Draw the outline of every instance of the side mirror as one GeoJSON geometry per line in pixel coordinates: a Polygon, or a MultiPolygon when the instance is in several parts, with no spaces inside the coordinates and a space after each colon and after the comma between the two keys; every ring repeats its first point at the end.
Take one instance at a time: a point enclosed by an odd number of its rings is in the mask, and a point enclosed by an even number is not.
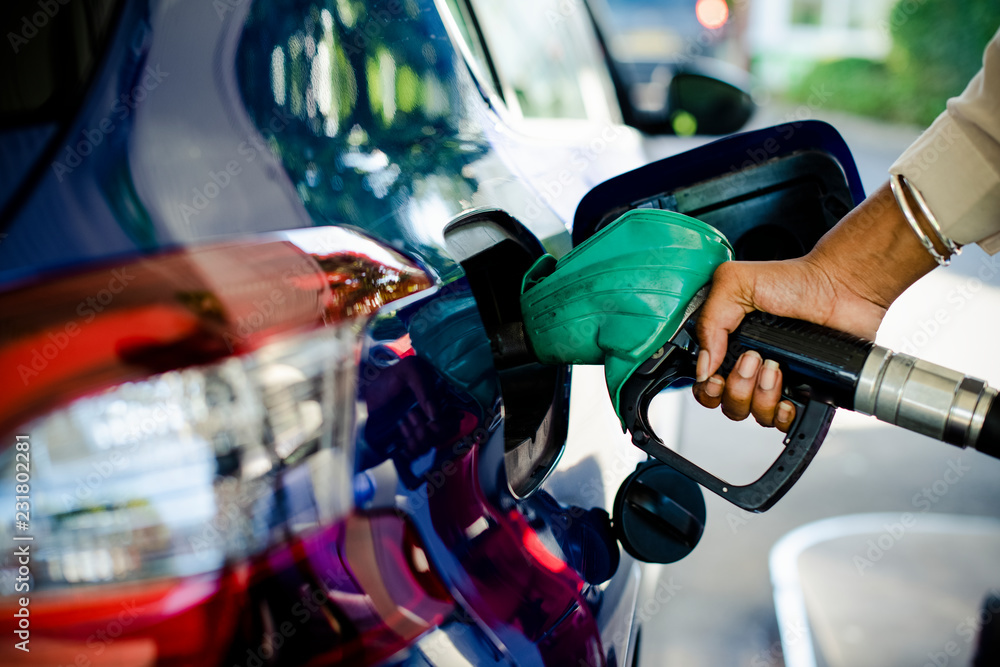
{"type": "Polygon", "coordinates": [[[674,76],[669,87],[667,108],[672,131],[677,134],[694,134],[721,135],[736,132],[750,119],[755,107],[748,93],[737,87],[721,80],[705,75],[682,72],[674,76]]]}
{"type": "Polygon", "coordinates": [[[647,134],[710,135],[724,135],[738,131],[749,119],[756,108],[745,86],[731,76],[720,76],[709,67],[671,65],[666,63],[619,63],[622,81],[627,89],[624,101],[626,122],[647,134]]]}
{"type": "Polygon", "coordinates": [[[618,59],[606,37],[613,24],[611,9],[605,0],[589,0],[584,4],[591,19],[596,36],[607,59],[619,104],[622,110],[625,123],[647,134],[722,135],[737,132],[752,116],[755,106],[749,94],[749,73],[718,59],[700,56],[678,60],[646,60],[618,59]]]}

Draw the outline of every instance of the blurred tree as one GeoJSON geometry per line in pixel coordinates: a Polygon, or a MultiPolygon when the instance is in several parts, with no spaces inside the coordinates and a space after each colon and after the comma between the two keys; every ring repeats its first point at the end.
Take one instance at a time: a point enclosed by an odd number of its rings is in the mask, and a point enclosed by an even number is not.
{"type": "Polygon", "coordinates": [[[790,94],[795,100],[806,100],[818,86],[829,93],[831,107],[890,120],[927,125],[944,109],[947,99],[960,93],[981,66],[983,49],[1000,25],[1000,4],[995,0],[900,0],[891,11],[887,27],[892,31],[893,49],[885,63],[855,58],[818,64],[790,94]]]}
{"type": "Polygon", "coordinates": [[[914,105],[914,119],[928,124],[942,111],[948,98],[961,93],[969,81],[982,66],[982,51],[1000,25],[1000,4],[993,0],[926,0],[916,3],[911,0],[903,0],[895,5],[890,18],[894,47],[888,63],[890,73],[901,78],[909,88],[902,91],[908,93],[914,105]]]}

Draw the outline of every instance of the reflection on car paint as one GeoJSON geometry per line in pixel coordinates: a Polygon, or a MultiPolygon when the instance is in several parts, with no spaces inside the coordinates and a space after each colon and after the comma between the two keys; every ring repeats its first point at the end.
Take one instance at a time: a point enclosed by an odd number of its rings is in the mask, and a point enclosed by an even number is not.
{"type": "MultiPolygon", "coordinates": [[[[495,121],[452,45],[432,1],[259,1],[216,7],[204,2],[126,3],[109,61],[69,136],[99,125],[151,66],[165,73],[78,165],[45,173],[0,248],[5,281],[114,257],[143,275],[86,323],[73,345],[101,355],[62,355],[23,391],[14,385],[4,397],[5,433],[31,417],[58,421],[77,404],[96,428],[124,402],[136,418],[139,403],[167,387],[184,406],[204,405],[215,439],[204,422],[175,424],[170,439],[203,429],[196,475],[177,471],[188,450],[155,448],[147,462],[151,477],[129,485],[104,484],[63,512],[61,489],[51,488],[54,538],[33,604],[33,636],[48,646],[32,659],[69,664],[79,656],[119,664],[356,664],[409,660],[404,648],[432,627],[463,635],[466,654],[519,664],[605,664],[589,588],[546,533],[546,519],[529,526],[504,479],[503,407],[487,339],[462,271],[444,250],[442,229],[482,193],[487,175],[507,209],[523,205],[529,192],[500,157],[495,121]],[[224,256],[198,247],[162,257],[159,252],[212,238],[306,226],[352,227],[416,260],[391,269],[373,247],[351,254],[358,237],[339,237],[311,252],[303,240],[224,256]],[[183,518],[181,503],[166,514],[142,498],[164,494],[167,478],[201,489],[183,499],[201,513],[183,518]],[[353,407],[357,390],[357,422],[332,420],[327,389],[353,407]],[[323,438],[332,438],[354,457],[351,481],[323,438]],[[73,543],[102,521],[113,526],[105,542],[73,543]],[[245,449],[226,439],[241,430],[258,429],[245,449]],[[38,220],[65,221],[58,243],[38,220]],[[306,251],[310,272],[283,265],[306,251]],[[190,535],[161,528],[181,517],[190,535]],[[363,348],[354,338],[368,315],[363,348]],[[206,262],[189,264],[184,253],[200,253],[206,262]],[[260,279],[274,262],[283,269],[260,279]]],[[[69,283],[49,282],[4,294],[25,310],[4,309],[35,336],[6,361],[31,363],[33,345],[78,317],[79,295],[97,293],[107,273],[98,267],[69,283]]],[[[65,420],[72,441],[87,425],[65,420]]],[[[547,209],[538,216],[563,229],[547,209]]],[[[15,600],[4,587],[3,610],[15,600]]]]}
{"type": "Polygon", "coordinates": [[[447,37],[432,6],[397,0],[377,0],[363,4],[341,3],[328,7],[310,2],[275,2],[264,0],[253,3],[244,27],[236,61],[241,95],[265,143],[279,158],[314,220],[360,225],[392,245],[419,256],[438,271],[448,272],[455,265],[444,258],[440,237],[415,236],[431,231],[413,221],[433,215],[439,230],[456,212],[455,201],[471,201],[476,185],[467,167],[482,157],[489,148],[476,124],[470,121],[465,92],[459,87],[447,37]],[[288,117],[277,132],[270,121],[277,107],[288,117]]]}
{"type": "Polygon", "coordinates": [[[368,419],[364,431],[367,452],[357,458],[366,466],[358,471],[363,500],[378,496],[373,471],[386,459],[392,459],[396,474],[387,480],[403,498],[394,505],[413,519],[428,537],[428,551],[442,578],[459,593],[468,621],[486,627],[497,649],[519,663],[604,665],[600,640],[593,614],[580,595],[585,583],[561,558],[552,553],[506,495],[502,457],[503,439],[494,415],[499,408],[499,385],[492,367],[489,346],[464,279],[399,313],[399,322],[377,322],[371,331],[395,338],[373,342],[369,349],[377,355],[378,372],[363,372],[368,419]],[[484,473],[489,483],[480,483],[484,473]],[[435,332],[428,338],[423,330],[435,332]]]}

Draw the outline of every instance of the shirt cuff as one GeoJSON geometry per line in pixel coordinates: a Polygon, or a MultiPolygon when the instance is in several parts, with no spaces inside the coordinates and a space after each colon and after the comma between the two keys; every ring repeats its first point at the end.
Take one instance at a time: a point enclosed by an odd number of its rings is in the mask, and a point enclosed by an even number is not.
{"type": "Polygon", "coordinates": [[[978,149],[976,140],[979,133],[975,128],[964,129],[963,124],[946,111],[918,138],[890,168],[890,173],[901,175],[922,194],[945,235],[960,244],[979,243],[990,255],[1000,251],[1000,177],[995,166],[978,149]]]}

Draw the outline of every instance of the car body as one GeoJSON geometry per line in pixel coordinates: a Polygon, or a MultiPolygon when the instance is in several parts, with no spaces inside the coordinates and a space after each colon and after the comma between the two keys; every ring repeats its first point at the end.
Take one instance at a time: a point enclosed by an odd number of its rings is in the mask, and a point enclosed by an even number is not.
{"type": "MultiPolygon", "coordinates": [[[[609,540],[598,513],[561,506],[552,498],[517,501],[507,487],[498,387],[469,283],[447,247],[443,230],[469,208],[499,207],[523,221],[538,251],[569,249],[568,218],[588,187],[642,162],[637,132],[617,123],[607,74],[595,69],[596,43],[581,51],[596,83],[587,116],[562,121],[529,117],[518,127],[467,51],[451,9],[442,2],[335,2],[322,9],[308,2],[126,3],[109,5],[106,45],[78,106],[40,126],[41,140],[4,145],[12,180],[23,179],[6,203],[9,223],[0,250],[6,317],[35,333],[8,329],[5,369],[13,373],[4,429],[30,436],[30,486],[31,580],[17,582],[18,560],[7,555],[4,606],[14,615],[22,592],[30,598],[30,654],[10,650],[5,665],[32,659],[110,661],[116,664],[370,664],[386,660],[449,664],[453,653],[477,664],[619,663],[631,658],[639,568],[630,561],[609,593],[568,567],[552,532],[598,531],[591,541],[609,540]],[[295,401],[285,434],[278,430],[271,394],[295,401]]],[[[526,441],[523,466],[557,458],[565,437],[569,372],[547,379],[551,427],[526,441]]],[[[606,507],[597,485],[583,498],[606,507]]],[[[10,447],[4,471],[14,472],[16,450],[10,447]]],[[[570,15],[566,35],[586,18],[570,15]]]]}
{"type": "Polygon", "coordinates": [[[213,665],[218,664],[635,664],[641,619],[673,592],[653,589],[658,572],[619,552],[608,515],[617,485],[643,458],[636,450],[607,466],[596,455],[554,470],[566,445],[570,367],[495,367],[484,288],[518,282],[530,259],[568,251],[576,206],[595,185],[644,163],[640,134],[623,124],[611,74],[584,6],[545,0],[498,6],[449,0],[217,0],[102,3],[82,29],[76,9],[25,4],[19,35],[36,75],[65,98],[35,101],[36,80],[7,82],[14,101],[5,107],[3,237],[0,247],[0,363],[7,374],[0,415],[4,504],[26,514],[0,530],[5,543],[0,616],[14,620],[19,647],[3,646],[3,664],[213,665]],[[578,86],[554,97],[532,75],[578,86]],[[70,48],[81,54],[79,71],[60,80],[70,48]],[[524,19],[479,24],[472,9],[524,19]],[[510,42],[531,28],[539,39],[510,42]]]}

